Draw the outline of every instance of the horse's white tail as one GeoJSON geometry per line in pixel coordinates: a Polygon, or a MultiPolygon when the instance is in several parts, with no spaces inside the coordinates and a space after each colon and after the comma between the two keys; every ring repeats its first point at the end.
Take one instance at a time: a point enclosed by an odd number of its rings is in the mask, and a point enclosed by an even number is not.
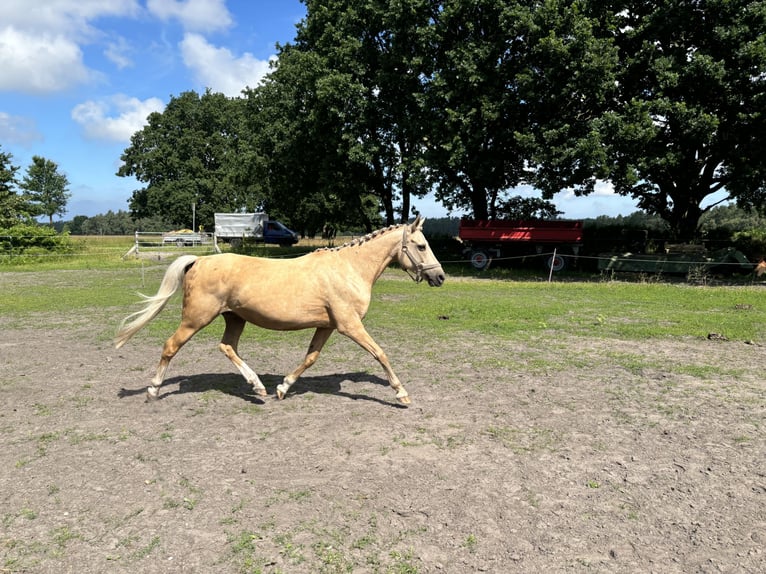
{"type": "Polygon", "coordinates": [[[164,307],[169,299],[178,289],[182,284],[187,268],[199,257],[194,255],[186,255],[177,258],[168,268],[164,276],[158,292],[153,296],[140,295],[145,299],[144,308],[130,315],[123,320],[115,337],[115,347],[120,348],[136,333],[154,318],[164,307]]]}

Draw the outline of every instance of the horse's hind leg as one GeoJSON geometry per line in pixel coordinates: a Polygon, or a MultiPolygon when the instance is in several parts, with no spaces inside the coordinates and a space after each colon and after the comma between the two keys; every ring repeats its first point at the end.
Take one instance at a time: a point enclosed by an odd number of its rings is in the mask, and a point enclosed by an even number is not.
{"type": "Polygon", "coordinates": [[[171,360],[185,343],[198,331],[205,325],[196,326],[183,321],[172,336],[165,342],[160,361],[158,365],[156,373],[147,390],[147,399],[152,400],[157,398],[159,393],[159,389],[164,380],[167,369],[171,360]]]}
{"type": "Polygon", "coordinates": [[[313,336],[306,355],[302,363],[293,371],[284,378],[282,383],[277,386],[277,398],[283,399],[291,386],[301,375],[307,369],[315,363],[323,347],[334,330],[333,328],[318,328],[315,332],[313,336]]]}
{"type": "Polygon", "coordinates": [[[239,356],[237,352],[238,344],[241,335],[246,324],[245,320],[231,312],[227,312],[223,314],[226,325],[225,331],[220,344],[219,348],[226,356],[237,368],[243,376],[253,387],[256,394],[263,396],[267,396],[267,391],[258,376],[239,356]]]}
{"type": "Polygon", "coordinates": [[[206,326],[219,314],[216,308],[218,303],[215,298],[196,298],[192,300],[187,285],[184,298],[181,324],[170,338],[165,342],[162,354],[155,376],[151,381],[151,385],[147,390],[147,399],[152,400],[158,397],[160,387],[164,380],[167,369],[171,360],[193,335],[206,326]]]}

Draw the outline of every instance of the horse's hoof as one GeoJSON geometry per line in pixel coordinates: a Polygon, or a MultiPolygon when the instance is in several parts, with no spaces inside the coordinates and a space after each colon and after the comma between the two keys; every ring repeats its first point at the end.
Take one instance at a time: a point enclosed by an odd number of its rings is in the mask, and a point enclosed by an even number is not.
{"type": "Polygon", "coordinates": [[[266,389],[255,389],[255,394],[263,397],[268,396],[268,393],[266,389]]]}
{"type": "Polygon", "coordinates": [[[410,399],[409,396],[404,396],[402,397],[397,397],[400,403],[406,405],[412,404],[410,399]]]}
{"type": "Polygon", "coordinates": [[[276,394],[276,395],[279,400],[283,400],[285,397],[285,392],[284,394],[281,390],[277,389],[276,394]]]}

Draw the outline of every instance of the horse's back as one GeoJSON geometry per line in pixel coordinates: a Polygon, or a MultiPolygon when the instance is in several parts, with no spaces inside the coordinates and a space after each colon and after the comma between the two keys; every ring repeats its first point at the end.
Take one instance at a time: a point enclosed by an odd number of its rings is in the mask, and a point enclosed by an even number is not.
{"type": "Polygon", "coordinates": [[[301,281],[308,275],[315,275],[318,269],[311,260],[310,254],[288,259],[280,259],[249,256],[231,253],[201,257],[195,266],[196,272],[208,279],[225,282],[232,285],[244,282],[274,283],[288,280],[301,281]]]}

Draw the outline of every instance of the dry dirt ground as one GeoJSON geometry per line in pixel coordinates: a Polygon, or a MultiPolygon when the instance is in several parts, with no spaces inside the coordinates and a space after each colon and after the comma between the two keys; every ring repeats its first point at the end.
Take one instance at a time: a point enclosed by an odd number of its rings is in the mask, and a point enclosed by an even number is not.
{"type": "Polygon", "coordinates": [[[350,342],[338,337],[283,402],[273,398],[275,385],[300,359],[311,333],[292,334],[268,344],[249,339],[242,354],[261,375],[271,397],[256,399],[210,339],[194,339],[173,362],[160,400],[147,404],[143,395],[159,354],[159,346],[141,333],[118,352],[108,342],[114,328],[85,318],[47,317],[26,328],[0,320],[0,520],[0,572],[100,573],[105,572],[421,573],[510,572],[766,572],[766,388],[762,370],[765,348],[741,343],[695,339],[644,343],[581,339],[524,343],[463,338],[444,342],[397,340],[375,332],[414,401],[409,409],[397,406],[377,364],[350,342]]]}

